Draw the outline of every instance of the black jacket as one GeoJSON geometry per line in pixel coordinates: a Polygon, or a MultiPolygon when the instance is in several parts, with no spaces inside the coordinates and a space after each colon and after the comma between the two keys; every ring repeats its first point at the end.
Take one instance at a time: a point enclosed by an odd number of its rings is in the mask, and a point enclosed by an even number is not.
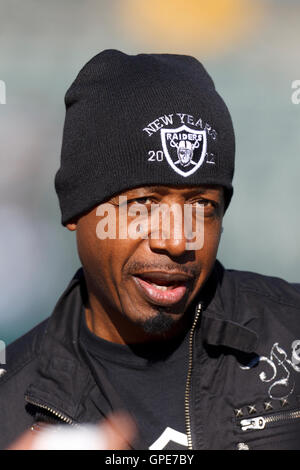
{"type": "MultiPolygon", "coordinates": [[[[199,297],[196,309],[199,317],[190,336],[192,360],[187,382],[187,427],[189,444],[196,449],[300,449],[300,286],[291,284],[279,279],[241,271],[226,270],[216,261],[215,269],[199,297]]],[[[117,394],[104,375],[100,377],[93,368],[88,356],[80,346],[78,339],[83,309],[82,295],[83,275],[80,269],[58,302],[52,316],[8,347],[6,371],[0,378],[0,448],[4,448],[37,420],[44,419],[66,423],[96,422],[112,410],[122,407],[117,394]]]]}

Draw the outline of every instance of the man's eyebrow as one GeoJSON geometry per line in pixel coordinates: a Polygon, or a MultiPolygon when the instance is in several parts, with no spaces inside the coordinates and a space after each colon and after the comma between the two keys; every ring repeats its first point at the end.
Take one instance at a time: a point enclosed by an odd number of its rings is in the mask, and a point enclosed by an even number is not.
{"type": "Polygon", "coordinates": [[[138,193],[147,192],[155,192],[162,193],[169,192],[170,189],[183,189],[187,191],[187,192],[200,193],[204,193],[208,191],[209,190],[213,190],[217,188],[209,188],[191,187],[185,186],[181,187],[179,186],[175,188],[172,186],[166,186],[160,185],[162,186],[147,186],[130,189],[131,190],[126,191],[126,194],[138,193]]]}
{"type": "Polygon", "coordinates": [[[156,192],[160,190],[159,186],[145,186],[143,187],[133,188],[125,192],[128,194],[134,193],[147,192],[156,192]]]}
{"type": "Polygon", "coordinates": [[[164,193],[168,191],[168,190],[158,186],[146,186],[144,187],[140,187],[131,189],[126,191],[122,193],[122,195],[126,195],[128,197],[141,197],[146,194],[155,193],[164,193]]]}
{"type": "Polygon", "coordinates": [[[194,186],[176,186],[178,187],[163,185],[154,185],[150,186],[146,186],[133,188],[121,194],[126,196],[128,198],[138,198],[147,196],[153,194],[167,195],[171,189],[178,189],[185,190],[182,194],[185,198],[197,196],[206,196],[204,195],[215,197],[219,195],[220,191],[220,187],[209,186],[205,187],[205,186],[200,187],[194,186]]]}

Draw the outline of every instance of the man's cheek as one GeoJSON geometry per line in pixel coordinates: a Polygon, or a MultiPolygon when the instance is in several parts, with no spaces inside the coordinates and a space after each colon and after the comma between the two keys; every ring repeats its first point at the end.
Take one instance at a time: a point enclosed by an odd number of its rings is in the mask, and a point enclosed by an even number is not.
{"type": "Polygon", "coordinates": [[[202,271],[206,270],[210,270],[211,266],[213,266],[215,262],[216,256],[218,250],[220,239],[220,231],[215,231],[215,230],[211,232],[206,231],[204,237],[204,241],[202,249],[198,250],[196,254],[197,259],[202,271]]]}
{"type": "Polygon", "coordinates": [[[221,233],[222,230],[221,225],[222,225],[220,220],[218,218],[218,220],[211,224],[206,224],[208,225],[204,231],[204,244],[207,245],[208,249],[215,250],[217,249],[220,241],[221,233]]]}

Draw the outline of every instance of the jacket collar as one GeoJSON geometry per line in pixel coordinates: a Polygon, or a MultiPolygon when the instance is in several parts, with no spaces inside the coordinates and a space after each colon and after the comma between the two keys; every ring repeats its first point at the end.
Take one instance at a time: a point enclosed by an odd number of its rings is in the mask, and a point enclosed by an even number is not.
{"type": "Polygon", "coordinates": [[[243,311],[243,315],[240,315],[239,288],[239,284],[236,279],[227,272],[218,260],[216,262],[211,275],[206,284],[202,294],[200,292],[200,301],[203,307],[203,312],[200,325],[201,335],[203,342],[215,346],[223,346],[246,353],[254,353],[257,351],[259,339],[258,333],[253,329],[246,326],[248,323],[254,324],[255,317],[253,316],[252,311],[243,311]]]}
{"type": "Polygon", "coordinates": [[[201,322],[202,336],[205,342],[214,346],[223,346],[246,353],[255,353],[258,345],[258,336],[254,331],[237,323],[227,320],[210,317],[204,314],[201,322]]]}

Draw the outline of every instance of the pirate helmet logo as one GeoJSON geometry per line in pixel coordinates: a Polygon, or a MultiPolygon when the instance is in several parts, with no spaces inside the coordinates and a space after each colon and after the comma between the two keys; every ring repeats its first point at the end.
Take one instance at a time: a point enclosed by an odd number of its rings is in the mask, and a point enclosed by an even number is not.
{"type": "Polygon", "coordinates": [[[189,165],[193,157],[193,150],[192,145],[190,141],[186,141],[182,140],[178,142],[180,143],[178,144],[177,144],[173,141],[170,142],[171,145],[175,145],[177,149],[177,154],[179,159],[175,164],[180,164],[185,167],[185,166],[189,165]]]}
{"type": "Polygon", "coordinates": [[[207,147],[207,142],[206,131],[193,130],[184,125],[176,129],[161,129],[161,135],[162,147],[167,161],[174,171],[183,176],[186,177],[197,171],[204,161],[207,147]]]}

